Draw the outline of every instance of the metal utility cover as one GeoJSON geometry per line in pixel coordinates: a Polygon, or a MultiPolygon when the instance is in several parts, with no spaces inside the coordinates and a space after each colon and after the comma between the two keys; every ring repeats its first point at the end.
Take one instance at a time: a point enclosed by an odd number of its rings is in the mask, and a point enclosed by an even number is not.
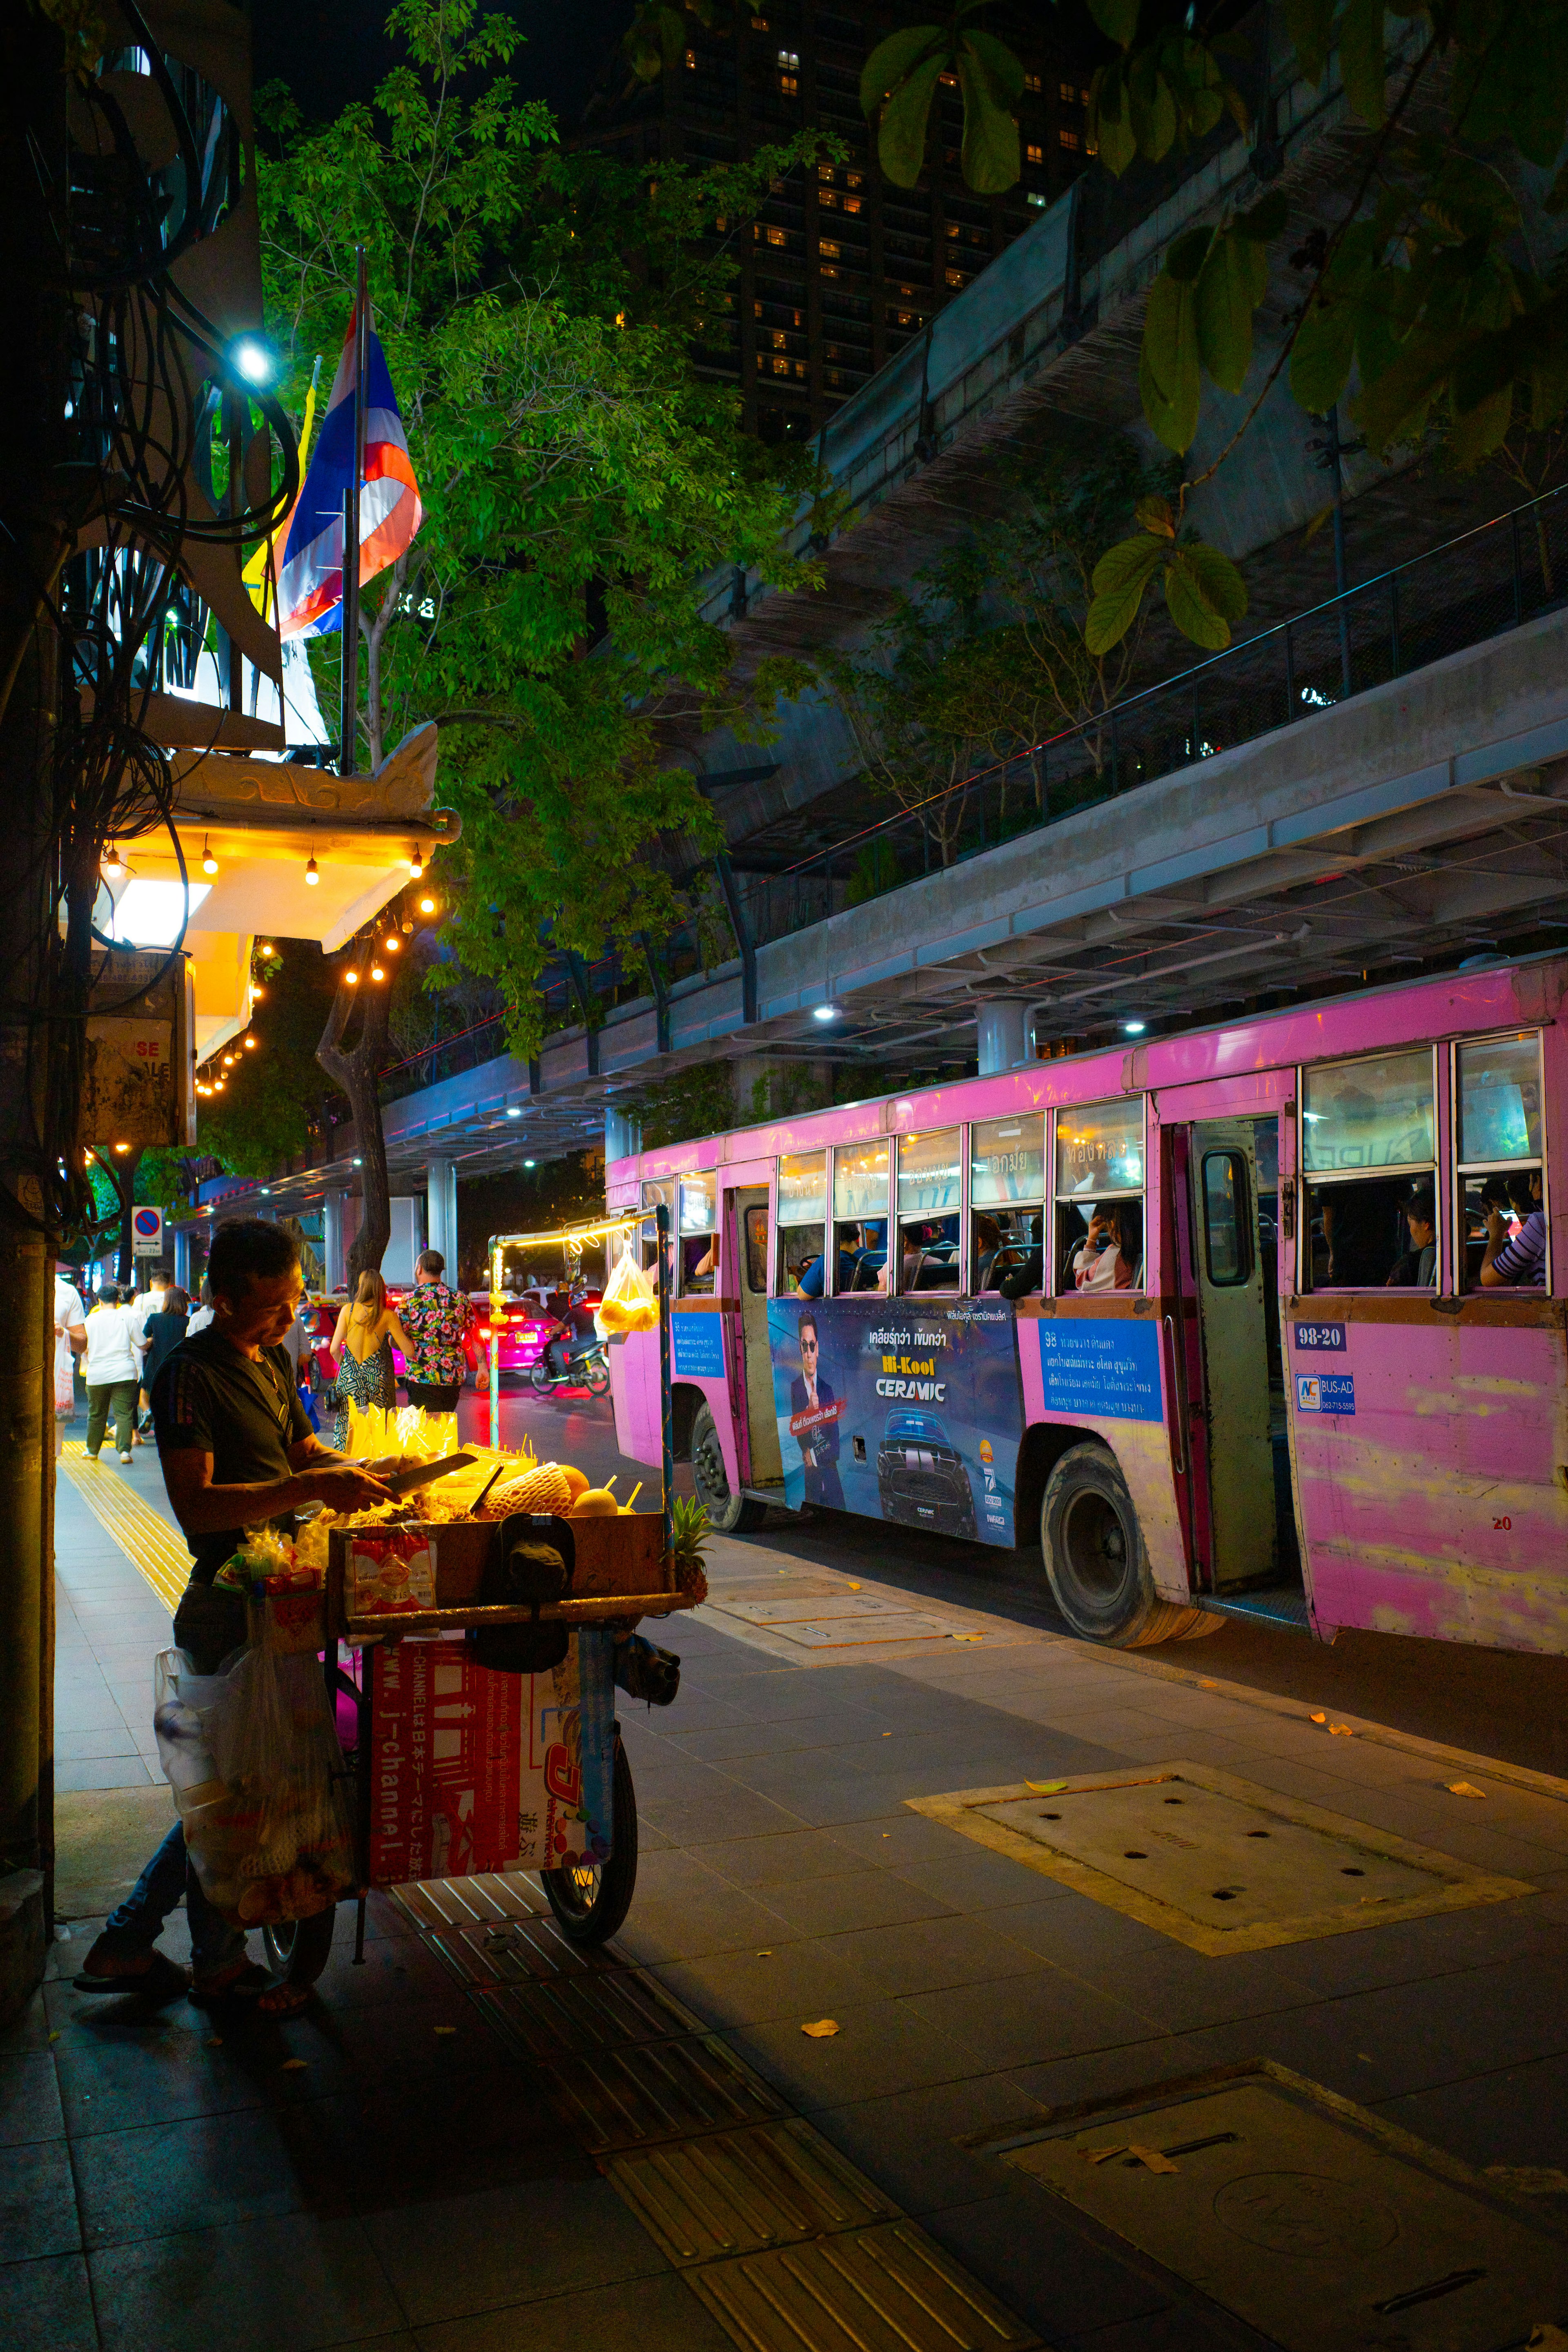
{"type": "Polygon", "coordinates": [[[616,2158],[608,2164],[609,2177],[677,2267],[761,2251],[900,2218],[897,2209],[806,2124],[793,2119],[616,2158]]]}
{"type": "Polygon", "coordinates": [[[537,2061],[670,2039],[702,2031],[702,2022],[650,1975],[625,1969],[610,1969],[589,1974],[482,1989],[474,1995],[481,2012],[521,2054],[537,2061]]]}
{"type": "Polygon", "coordinates": [[[576,2132],[592,2153],[603,2154],[774,2119],[783,2113],[783,2102],[715,2036],[700,2036],[608,2051],[543,2063],[540,2070],[547,2086],[554,2088],[576,2132]]]}
{"type": "Polygon", "coordinates": [[[721,1604],[729,1615],[807,1648],[862,1646],[879,1643],[946,1640],[953,1627],[876,1597],[847,1594],[836,1600],[781,1600],[771,1602],[729,1602],[721,1604]]]}
{"type": "Polygon", "coordinates": [[[1568,2286],[1568,2242],[1519,2214],[1467,2168],[1317,2086],[1268,2064],[1242,2080],[1163,2104],[1125,2107],[1009,2150],[1004,2158],[1289,2352],[1488,2352],[1527,2342],[1536,2323],[1561,2316],[1568,2286]]]}
{"type": "Polygon", "coordinates": [[[416,1927],[425,1932],[445,1926],[462,1927],[531,1917],[543,1908],[543,1898],[537,1881],[520,1873],[413,1883],[392,1889],[395,1900],[416,1927]]]}
{"type": "Polygon", "coordinates": [[[693,2268],[686,2273],[689,2284],[733,2339],[752,2352],[1016,2352],[1039,2341],[941,2252],[914,2224],[903,2222],[693,2268]]]}
{"type": "Polygon", "coordinates": [[[1258,1949],[1527,1895],[1536,1890],[1316,1806],[1302,1803],[1205,1766],[1176,1763],[1069,1779],[1043,1791],[1023,1785],[905,1801],[912,1808],[1209,1956],[1258,1949]]]}

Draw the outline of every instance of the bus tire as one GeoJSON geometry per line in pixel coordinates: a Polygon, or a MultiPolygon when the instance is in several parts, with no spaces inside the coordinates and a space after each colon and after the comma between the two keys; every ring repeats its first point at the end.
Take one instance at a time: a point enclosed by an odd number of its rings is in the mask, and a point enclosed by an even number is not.
{"type": "Polygon", "coordinates": [[[765,1518],[765,1505],[731,1490],[714,1416],[706,1401],[699,1406],[692,1423],[689,1454],[696,1495],[714,1532],[724,1534],[752,1532],[761,1528],[765,1518]]]}
{"type": "Polygon", "coordinates": [[[1206,1612],[1165,1602],[1156,1594],[1133,1501],[1114,1454],[1101,1444],[1088,1441],[1068,1448],[1058,1459],[1048,1479],[1041,1508],[1041,1547],[1053,1598],[1070,1629],[1080,1637],[1115,1647],[1141,1647],[1208,1630],[1206,1612]]]}

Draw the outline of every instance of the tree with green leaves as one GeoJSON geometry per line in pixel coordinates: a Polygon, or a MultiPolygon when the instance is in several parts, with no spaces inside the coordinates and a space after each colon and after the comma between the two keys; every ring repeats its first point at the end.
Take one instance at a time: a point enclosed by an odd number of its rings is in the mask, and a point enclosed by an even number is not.
{"type": "MultiPolygon", "coordinates": [[[[727,633],[699,608],[702,575],[741,564],[779,589],[808,585],[816,570],[787,555],[784,537],[814,476],[804,452],[765,449],[742,433],[738,398],[697,378],[689,354],[706,322],[732,306],[733,246],[773,180],[816,151],[814,138],[763,150],[739,167],[636,166],[562,150],[547,110],[518,98],[507,68],[521,37],[508,18],[479,16],[473,0],[398,0],[387,26],[405,56],[374,97],[323,129],[307,129],[276,89],[261,107],[274,139],[259,187],[268,319],[301,394],[317,352],[337,349],[353,298],[356,246],[365,247],[373,311],[402,408],[426,519],[411,547],[363,592],[361,737],[371,767],[415,724],[440,724],[440,799],[462,815],[462,840],[438,865],[445,935],[464,971],[501,992],[512,1051],[538,1051],[542,973],[563,952],[592,960],[668,932],[687,911],[661,844],[715,845],[711,813],[669,748],[676,720],[765,733],[779,693],[805,677],[793,663],[769,662],[737,685],[727,633]]],[[[321,1058],[356,1098],[384,1047],[361,1048],[380,1016],[368,991],[335,1005],[321,1058]]],[[[368,1150],[364,1262],[379,1255],[385,1213],[368,1150]]],[[[325,706],[337,702],[341,640],[310,646],[325,706]]]]}
{"type": "MultiPolygon", "coordinates": [[[[1111,436],[1090,446],[1058,444],[1004,470],[1005,510],[917,574],[911,593],[900,593],[865,652],[818,657],[824,682],[850,727],[871,786],[918,816],[938,862],[946,866],[958,852],[967,798],[963,786],[984,766],[1030,753],[1047,738],[1106,715],[1125,690],[1142,634],[1142,614],[1104,648],[1085,638],[1094,593],[1090,576],[1106,539],[1169,491],[1171,467],[1149,466],[1128,436],[1111,436]]],[[[899,878],[897,862],[872,859],[853,895],[867,898],[899,878]]]]}

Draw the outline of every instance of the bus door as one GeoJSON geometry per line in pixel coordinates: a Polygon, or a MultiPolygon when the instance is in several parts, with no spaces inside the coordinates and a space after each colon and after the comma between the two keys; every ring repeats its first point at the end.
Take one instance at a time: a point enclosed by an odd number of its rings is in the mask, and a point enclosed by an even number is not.
{"type": "Polygon", "coordinates": [[[1209,1496],[1210,1588],[1215,1591],[1271,1580],[1278,1570],[1273,1425],[1277,1389],[1283,1431],[1283,1393],[1279,1363],[1274,1202],[1278,1195],[1277,1118],[1194,1122],[1186,1137],[1192,1249],[1182,1254],[1182,1279],[1194,1282],[1198,1341],[1195,1368],[1201,1385],[1209,1496]]]}
{"type": "Polygon", "coordinates": [[[768,1319],[769,1197],[766,1186],[733,1190],[727,1195],[731,1218],[729,1264],[740,1269],[740,1347],[731,1350],[731,1360],[741,1370],[736,1408],[738,1449],[742,1461],[742,1484],[754,1489],[782,1488],[784,1473],[773,1400],[768,1319]]]}

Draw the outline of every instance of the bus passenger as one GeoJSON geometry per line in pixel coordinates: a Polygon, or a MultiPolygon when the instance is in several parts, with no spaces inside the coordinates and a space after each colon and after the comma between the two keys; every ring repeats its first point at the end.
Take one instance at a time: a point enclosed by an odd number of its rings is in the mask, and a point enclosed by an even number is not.
{"type": "Polygon", "coordinates": [[[973,1291],[978,1294],[987,1288],[1002,1243],[1001,1230],[995,1219],[984,1212],[974,1214],[973,1229],[973,1291]]]}
{"type": "Polygon", "coordinates": [[[1102,1291],[1132,1287],[1134,1270],[1123,1250],[1121,1203],[1113,1202],[1096,1206],[1091,1213],[1088,1235],[1072,1260],[1071,1269],[1076,1287],[1081,1291],[1102,1291]]]}
{"type": "Polygon", "coordinates": [[[1401,1256],[1387,1277],[1386,1286],[1434,1287],[1436,1276],[1436,1202],[1434,1188],[1429,1184],[1416,1184],[1403,1213],[1409,1236],[1410,1248],[1401,1256]]]}
{"type": "MultiPolygon", "coordinates": [[[[864,1245],[862,1231],[858,1224],[847,1223],[838,1228],[836,1292],[842,1294],[855,1288],[856,1275],[864,1245]]],[[[825,1283],[825,1257],[820,1252],[800,1276],[794,1286],[795,1295],[813,1299],[823,1297],[825,1283]]]]}
{"type": "Polygon", "coordinates": [[[1536,1171],[1529,1176],[1531,1205],[1517,1237],[1508,1239],[1506,1222],[1498,1207],[1489,1208],[1487,1220],[1487,1244],[1479,1271],[1480,1284],[1486,1286],[1545,1286],[1546,1231],[1541,1175],[1536,1171]]]}

